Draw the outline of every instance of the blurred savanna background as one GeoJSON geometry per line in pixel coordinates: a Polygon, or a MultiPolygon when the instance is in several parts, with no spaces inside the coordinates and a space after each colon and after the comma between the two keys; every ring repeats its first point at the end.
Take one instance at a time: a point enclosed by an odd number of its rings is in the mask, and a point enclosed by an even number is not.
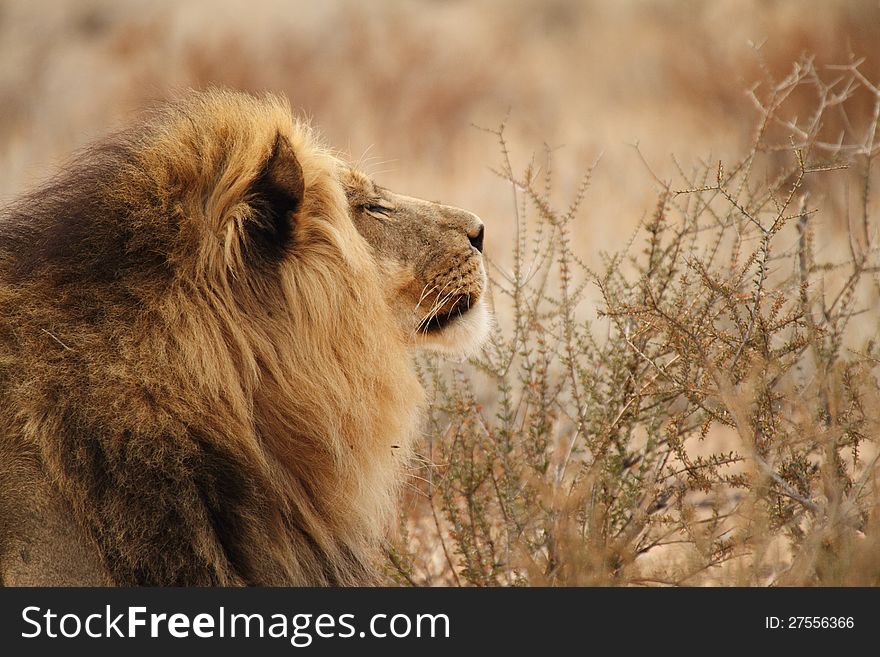
{"type": "Polygon", "coordinates": [[[483,217],[498,327],[483,354],[464,364],[421,356],[418,363],[431,403],[403,497],[399,525],[386,546],[388,582],[415,585],[847,585],[880,583],[877,442],[880,425],[877,244],[879,222],[874,164],[880,100],[880,5],[877,0],[509,0],[395,0],[303,2],[284,0],[0,0],[0,199],[12,198],[62,165],[72,151],[122,125],[145,106],[192,87],[220,86],[285,94],[339,151],[391,189],[468,208],[483,217]]]}

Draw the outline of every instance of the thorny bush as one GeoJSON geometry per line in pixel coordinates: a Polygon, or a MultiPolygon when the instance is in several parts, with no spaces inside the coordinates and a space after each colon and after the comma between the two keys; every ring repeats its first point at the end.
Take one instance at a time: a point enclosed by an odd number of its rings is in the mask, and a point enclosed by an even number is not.
{"type": "Polygon", "coordinates": [[[557,209],[552,199],[550,157],[515,174],[502,128],[496,132],[503,159],[497,174],[513,189],[512,265],[492,264],[491,287],[499,324],[481,356],[457,367],[429,357],[419,363],[430,401],[424,442],[414,468],[398,535],[388,547],[388,576],[411,585],[880,584],[877,433],[880,410],[877,375],[878,221],[872,195],[880,109],[880,89],[861,74],[858,61],[820,69],[807,57],[782,81],[769,76],[749,92],[759,116],[751,145],[738,163],[701,163],[687,170],[674,160],[675,183],[654,178],[659,191],[656,207],[623,252],[603,256],[600,269],[592,271],[573,245],[571,224],[589,211],[587,175],[567,210],[557,209]]]}

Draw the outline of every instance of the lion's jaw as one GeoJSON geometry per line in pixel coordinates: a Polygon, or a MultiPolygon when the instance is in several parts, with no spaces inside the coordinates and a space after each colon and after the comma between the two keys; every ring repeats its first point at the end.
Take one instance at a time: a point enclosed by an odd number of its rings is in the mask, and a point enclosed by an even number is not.
{"type": "Polygon", "coordinates": [[[470,297],[464,298],[450,310],[439,316],[440,326],[433,329],[417,331],[415,336],[417,346],[440,352],[452,357],[462,359],[475,355],[483,345],[491,330],[493,319],[484,297],[480,295],[475,301],[470,297]]]}

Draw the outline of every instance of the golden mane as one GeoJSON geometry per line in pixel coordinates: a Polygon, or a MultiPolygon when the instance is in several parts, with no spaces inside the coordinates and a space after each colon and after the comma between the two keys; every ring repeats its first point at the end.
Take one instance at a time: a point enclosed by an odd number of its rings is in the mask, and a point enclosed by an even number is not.
{"type": "MultiPolygon", "coordinates": [[[[24,470],[32,488],[57,487],[60,513],[68,507],[97,548],[110,581],[119,584],[359,584],[371,582],[376,549],[394,511],[401,466],[408,456],[422,398],[405,339],[391,315],[375,258],[348,218],[349,208],[339,178],[340,164],[305,123],[294,120],[285,100],[216,91],[191,95],[159,111],[137,126],[80,155],[67,172],[5,210],[0,220],[0,442],[7,453],[35,454],[42,466],[24,470]],[[266,239],[279,198],[290,204],[296,227],[283,243],[266,239]]],[[[23,476],[3,471],[0,481],[23,476]]]]}

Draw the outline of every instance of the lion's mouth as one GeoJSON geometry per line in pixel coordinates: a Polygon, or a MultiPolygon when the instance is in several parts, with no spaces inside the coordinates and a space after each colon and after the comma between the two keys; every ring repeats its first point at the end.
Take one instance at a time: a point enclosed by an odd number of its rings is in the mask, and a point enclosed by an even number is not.
{"type": "Polygon", "coordinates": [[[419,324],[418,329],[420,333],[427,334],[440,331],[453,322],[467,313],[473,305],[474,301],[471,295],[460,295],[447,310],[442,310],[425,319],[419,324]]]}

